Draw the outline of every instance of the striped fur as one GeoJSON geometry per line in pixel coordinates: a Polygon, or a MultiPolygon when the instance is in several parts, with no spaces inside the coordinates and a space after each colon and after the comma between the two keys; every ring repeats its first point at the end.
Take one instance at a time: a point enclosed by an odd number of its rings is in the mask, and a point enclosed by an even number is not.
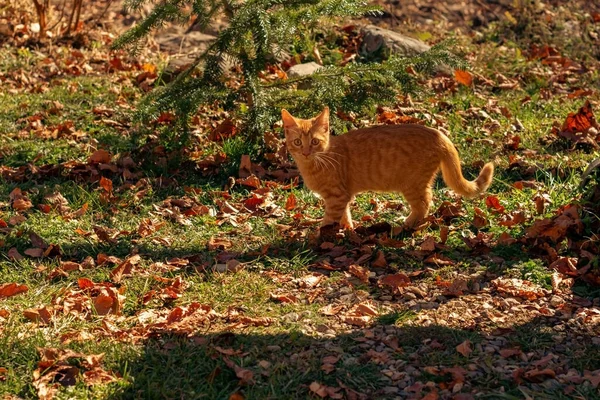
{"type": "Polygon", "coordinates": [[[336,222],[352,230],[353,225],[349,205],[356,194],[367,191],[390,192],[400,192],[412,208],[405,222],[406,227],[414,227],[427,215],[432,198],[431,184],[440,168],[447,185],[460,195],[472,197],[484,192],[489,186],[492,180],[494,167],[492,163],[486,163],[475,181],[466,181],[462,175],[459,156],[452,142],[443,134],[437,130],[416,124],[391,125],[377,126],[352,131],[340,136],[329,136],[329,111],[327,107],[317,117],[307,120],[295,118],[285,110],[281,110],[288,150],[294,158],[307,187],[321,196],[326,204],[322,226],[336,222]]]}

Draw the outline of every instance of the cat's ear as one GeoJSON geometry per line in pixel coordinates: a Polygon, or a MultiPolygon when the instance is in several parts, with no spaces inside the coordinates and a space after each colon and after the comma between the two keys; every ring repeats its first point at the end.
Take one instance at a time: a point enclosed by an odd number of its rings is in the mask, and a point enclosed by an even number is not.
{"type": "Polygon", "coordinates": [[[326,106],[322,112],[314,119],[314,125],[317,125],[325,128],[326,131],[330,130],[329,129],[329,108],[326,106]]]}
{"type": "Polygon", "coordinates": [[[287,110],[283,109],[282,108],[281,114],[283,122],[284,129],[292,128],[297,126],[297,124],[296,120],[287,110]]]}

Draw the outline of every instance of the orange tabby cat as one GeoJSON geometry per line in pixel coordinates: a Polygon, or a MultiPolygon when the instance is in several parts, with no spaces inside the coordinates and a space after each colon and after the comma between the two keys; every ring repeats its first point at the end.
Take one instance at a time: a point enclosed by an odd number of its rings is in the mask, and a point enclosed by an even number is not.
{"type": "Polygon", "coordinates": [[[427,215],[432,197],[431,185],[439,169],[441,169],[444,180],[456,193],[468,197],[473,197],[485,191],[491,183],[494,168],[492,163],[486,163],[475,181],[466,181],[462,175],[459,156],[452,142],[443,134],[437,130],[416,124],[388,125],[365,128],[352,131],[340,136],[331,136],[329,132],[329,110],[327,106],[319,116],[308,120],[295,118],[286,110],[281,111],[288,149],[294,158],[307,187],[321,196],[326,204],[322,226],[337,222],[351,230],[353,226],[349,205],[357,193],[368,191],[391,192],[401,192],[410,205],[411,211],[405,222],[406,227],[413,227],[427,215]]]}

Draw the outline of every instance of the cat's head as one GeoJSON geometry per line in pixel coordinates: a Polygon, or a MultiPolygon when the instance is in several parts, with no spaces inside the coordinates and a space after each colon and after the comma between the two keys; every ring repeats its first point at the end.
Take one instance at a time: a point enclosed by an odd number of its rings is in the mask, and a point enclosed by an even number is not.
{"type": "Polygon", "coordinates": [[[311,159],[318,153],[327,150],[329,143],[329,108],[325,107],[323,111],[317,116],[311,119],[301,119],[293,117],[287,110],[282,109],[282,117],[288,150],[296,160],[304,160],[311,159]]]}

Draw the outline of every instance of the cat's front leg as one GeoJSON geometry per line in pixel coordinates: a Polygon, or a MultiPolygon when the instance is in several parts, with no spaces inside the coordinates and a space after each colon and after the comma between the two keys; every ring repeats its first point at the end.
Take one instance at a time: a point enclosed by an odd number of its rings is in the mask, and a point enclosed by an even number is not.
{"type": "Polygon", "coordinates": [[[349,208],[350,198],[346,197],[338,197],[334,198],[328,198],[324,199],[325,203],[325,214],[321,224],[321,226],[325,226],[334,223],[339,223],[344,226],[352,229],[352,221],[350,216],[350,212],[349,208]]]}
{"type": "Polygon", "coordinates": [[[350,208],[350,204],[349,202],[341,218],[340,223],[345,229],[353,230],[353,223],[350,208]]]}

